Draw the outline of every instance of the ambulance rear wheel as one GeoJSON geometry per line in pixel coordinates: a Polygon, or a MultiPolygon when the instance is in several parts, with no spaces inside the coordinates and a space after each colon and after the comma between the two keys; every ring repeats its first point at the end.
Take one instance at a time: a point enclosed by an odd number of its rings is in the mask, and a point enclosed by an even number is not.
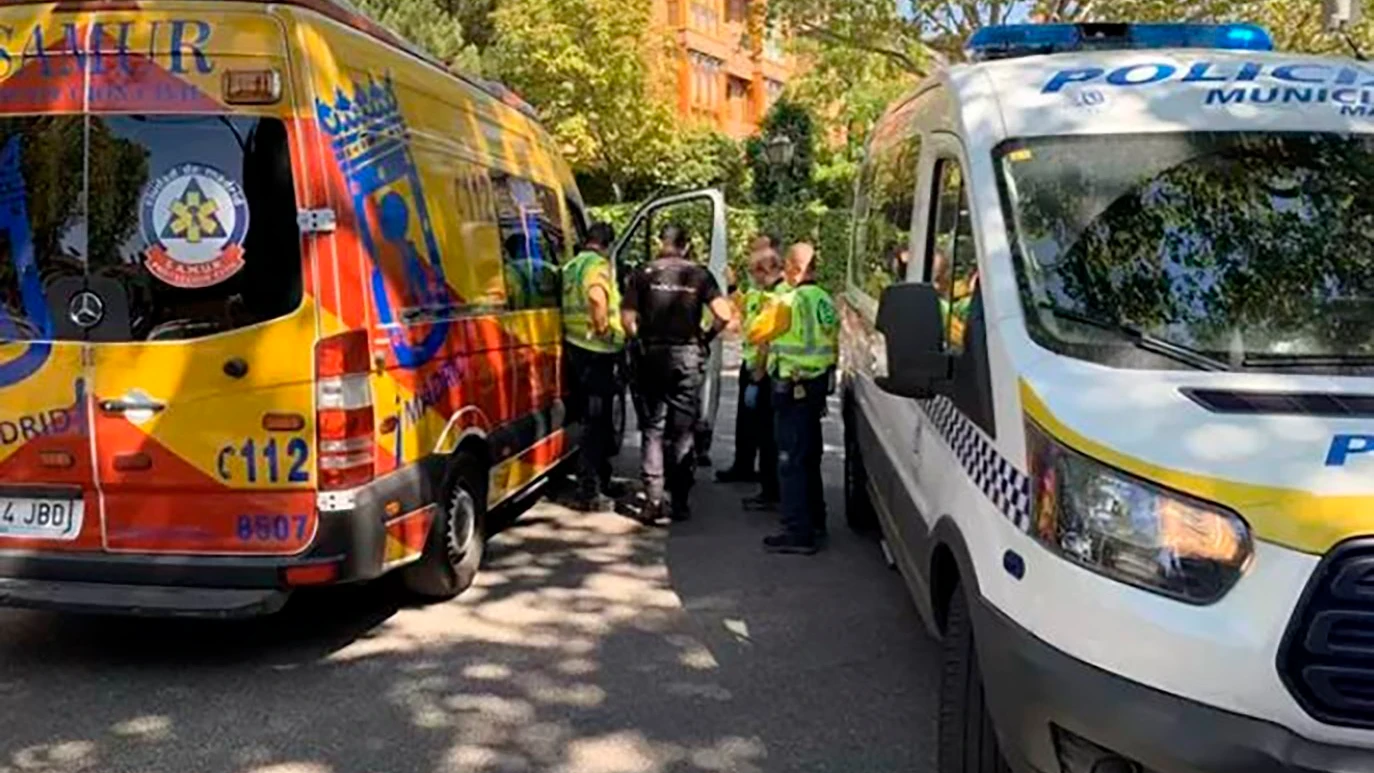
{"type": "Polygon", "coordinates": [[[939,694],[937,773],[1011,773],[1001,752],[988,708],[980,669],[977,658],[969,606],[962,587],[956,587],[951,598],[944,635],[941,644],[941,678],[939,694]]]}
{"type": "Polygon", "coordinates": [[[409,591],[422,598],[439,601],[452,599],[470,587],[476,576],[485,550],[485,533],[486,474],[484,466],[470,454],[459,454],[454,459],[443,488],[443,496],[421,559],[403,570],[402,581],[409,591]]]}

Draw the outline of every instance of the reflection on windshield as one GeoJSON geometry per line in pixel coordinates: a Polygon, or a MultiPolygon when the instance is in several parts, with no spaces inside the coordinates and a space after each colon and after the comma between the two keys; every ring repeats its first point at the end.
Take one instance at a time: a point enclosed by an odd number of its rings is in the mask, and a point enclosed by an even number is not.
{"type": "Polygon", "coordinates": [[[998,151],[1007,215],[1016,232],[1018,270],[1033,335],[1047,345],[1080,356],[1103,344],[1103,332],[1063,323],[1041,309],[1048,307],[1139,330],[1239,366],[1262,359],[1366,359],[1374,352],[1374,140],[1364,136],[1260,133],[1180,133],[1164,135],[1060,137],[1010,143],[998,151]]]}

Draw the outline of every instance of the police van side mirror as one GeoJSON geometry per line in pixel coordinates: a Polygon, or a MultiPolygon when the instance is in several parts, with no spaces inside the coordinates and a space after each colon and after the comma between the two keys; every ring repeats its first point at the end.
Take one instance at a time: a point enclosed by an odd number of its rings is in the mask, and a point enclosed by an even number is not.
{"type": "Polygon", "coordinates": [[[879,387],[894,395],[917,399],[926,399],[947,391],[951,380],[953,358],[946,353],[944,320],[941,311],[939,293],[933,285],[926,283],[899,283],[888,287],[881,297],[876,323],[886,342],[888,374],[876,380],[879,387]]]}

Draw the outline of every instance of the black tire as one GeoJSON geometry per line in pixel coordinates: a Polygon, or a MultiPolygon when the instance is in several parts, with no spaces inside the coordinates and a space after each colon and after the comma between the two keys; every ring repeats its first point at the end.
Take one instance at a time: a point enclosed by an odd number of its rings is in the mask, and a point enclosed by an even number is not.
{"type": "Polygon", "coordinates": [[[612,457],[617,456],[623,448],[627,424],[627,406],[628,400],[625,388],[620,388],[613,397],[611,412],[613,432],[610,453],[612,457]]]}
{"type": "Polygon", "coordinates": [[[440,511],[434,522],[421,559],[402,570],[402,582],[410,592],[425,599],[440,601],[452,599],[470,587],[476,576],[484,554],[487,486],[487,469],[477,458],[461,452],[453,458],[441,492],[440,511]]]}
{"type": "Polygon", "coordinates": [[[877,517],[868,490],[868,480],[857,438],[855,423],[857,419],[851,397],[847,395],[844,399],[843,421],[844,427],[844,490],[846,523],[852,530],[865,533],[877,529],[877,517]]]}
{"type": "Polygon", "coordinates": [[[968,603],[961,587],[956,587],[951,598],[945,633],[941,643],[941,681],[939,694],[938,773],[1009,773],[1010,769],[1001,753],[991,718],[986,705],[983,683],[975,649],[974,636],[968,603]]]}

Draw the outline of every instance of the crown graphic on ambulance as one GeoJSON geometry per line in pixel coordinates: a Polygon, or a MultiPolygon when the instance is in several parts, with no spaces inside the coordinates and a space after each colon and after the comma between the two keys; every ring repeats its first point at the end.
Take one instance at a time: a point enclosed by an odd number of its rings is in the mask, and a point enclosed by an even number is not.
{"type": "Polygon", "coordinates": [[[320,126],[331,137],[336,154],[350,156],[349,149],[364,138],[401,138],[405,125],[392,79],[388,76],[380,80],[370,76],[367,83],[353,82],[351,96],[342,86],[337,88],[332,102],[316,98],[316,110],[320,126]]]}

